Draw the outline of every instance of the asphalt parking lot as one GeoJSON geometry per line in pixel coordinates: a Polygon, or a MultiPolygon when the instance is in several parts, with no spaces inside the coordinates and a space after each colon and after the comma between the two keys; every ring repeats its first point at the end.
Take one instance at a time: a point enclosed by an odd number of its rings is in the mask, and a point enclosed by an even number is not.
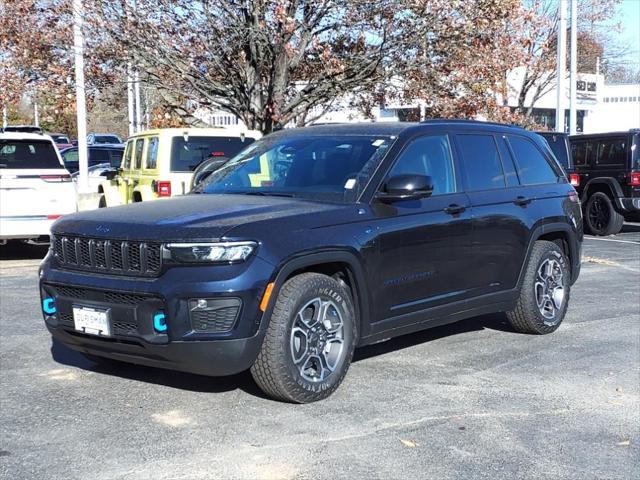
{"type": "Polygon", "coordinates": [[[218,379],[125,365],[118,368],[100,367],[61,345],[52,343],[40,316],[37,286],[37,264],[46,247],[0,247],[0,477],[6,479],[202,479],[206,478],[273,479],[372,478],[603,479],[636,479],[640,468],[640,224],[627,224],[622,234],[602,239],[585,239],[582,274],[572,291],[568,314],[561,328],[551,336],[530,336],[513,333],[502,315],[485,316],[360,349],[342,387],[325,402],[294,406],[265,399],[248,374],[218,379]]]}

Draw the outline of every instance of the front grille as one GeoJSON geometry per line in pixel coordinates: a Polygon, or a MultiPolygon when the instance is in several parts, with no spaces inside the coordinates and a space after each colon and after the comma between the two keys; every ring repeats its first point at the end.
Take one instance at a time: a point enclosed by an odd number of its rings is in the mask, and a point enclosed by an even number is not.
{"type": "Polygon", "coordinates": [[[53,252],[60,267],[74,269],[113,274],[139,276],[158,276],[161,270],[161,245],[157,243],[137,242],[132,242],[116,240],[108,240],[69,236],[60,236],[56,235],[53,239],[53,252]]]}

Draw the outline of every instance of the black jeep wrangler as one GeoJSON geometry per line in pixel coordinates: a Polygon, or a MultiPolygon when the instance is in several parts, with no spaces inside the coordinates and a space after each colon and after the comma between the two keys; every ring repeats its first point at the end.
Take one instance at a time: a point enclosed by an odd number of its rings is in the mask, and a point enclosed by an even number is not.
{"type": "Polygon", "coordinates": [[[329,396],[343,380],[356,347],[482,314],[505,311],[516,331],[543,335],[557,329],[566,314],[572,285],[580,273],[582,222],[579,200],[542,137],[519,128],[489,123],[444,120],[419,123],[326,125],[276,132],[252,144],[207,178],[191,195],[75,214],[59,220],[52,229],[51,250],[41,266],[40,283],[43,316],[48,329],[56,339],[92,358],[116,360],[209,375],[228,375],[250,369],[258,385],[273,398],[294,402],[312,402],[329,396]]]}
{"type": "Polygon", "coordinates": [[[571,180],[580,195],[584,210],[585,223],[589,232],[595,235],[611,235],[620,232],[626,216],[630,220],[636,220],[640,214],[640,148],[640,129],[635,129],[627,132],[581,135],[570,136],[571,154],[573,162],[571,180]]]}

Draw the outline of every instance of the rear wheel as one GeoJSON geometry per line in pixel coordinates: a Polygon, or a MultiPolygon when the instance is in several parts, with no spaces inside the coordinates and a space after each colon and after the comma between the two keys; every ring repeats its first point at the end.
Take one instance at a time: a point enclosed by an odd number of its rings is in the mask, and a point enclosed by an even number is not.
{"type": "Polygon", "coordinates": [[[624,217],[616,211],[612,201],[609,196],[602,192],[595,192],[589,198],[586,204],[585,213],[585,221],[589,231],[594,235],[603,236],[611,235],[619,233],[623,227],[624,217]]]}
{"type": "Polygon", "coordinates": [[[101,195],[98,206],[100,208],[107,208],[106,201],[105,195],[101,195]]]}
{"type": "Polygon", "coordinates": [[[303,273],[287,281],[279,292],[261,350],[255,363],[251,369],[252,376],[263,391],[275,399],[297,403],[308,403],[326,398],[337,389],[345,376],[352,358],[357,334],[353,303],[348,289],[333,278],[315,273],[303,273]]]}
{"type": "Polygon", "coordinates": [[[547,241],[537,241],[533,246],[524,275],[517,304],[514,310],[507,312],[507,317],[515,330],[522,333],[541,334],[551,333],[557,329],[564,318],[568,305],[570,293],[570,270],[568,261],[563,251],[556,243],[547,241]]]}

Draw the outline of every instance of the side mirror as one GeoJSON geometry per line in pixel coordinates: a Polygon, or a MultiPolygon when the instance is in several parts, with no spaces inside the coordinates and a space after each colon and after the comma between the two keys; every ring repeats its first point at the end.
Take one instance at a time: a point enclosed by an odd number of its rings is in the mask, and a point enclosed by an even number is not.
{"type": "Polygon", "coordinates": [[[389,178],[385,183],[382,190],[375,195],[377,199],[385,203],[390,203],[401,200],[417,199],[429,197],[433,192],[433,184],[431,176],[412,174],[400,175],[389,178]]]}

